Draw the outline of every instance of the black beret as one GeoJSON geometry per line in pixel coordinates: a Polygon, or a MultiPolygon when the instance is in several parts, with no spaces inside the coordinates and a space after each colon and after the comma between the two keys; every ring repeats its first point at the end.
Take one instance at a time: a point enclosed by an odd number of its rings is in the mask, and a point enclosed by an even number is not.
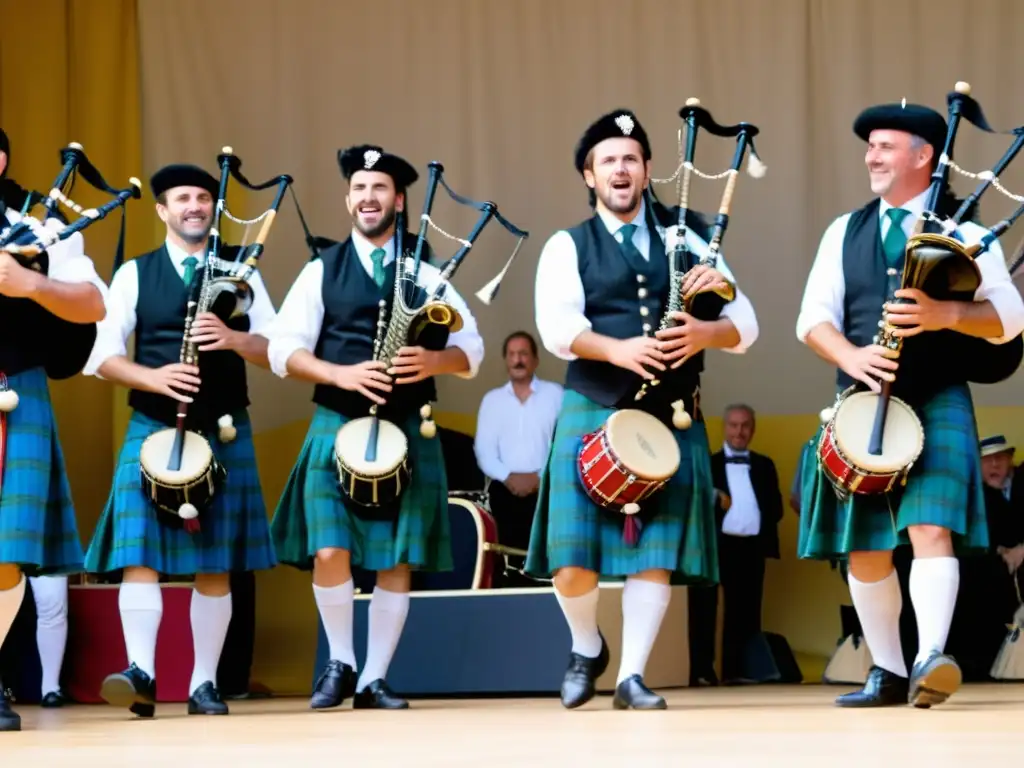
{"type": "Polygon", "coordinates": [[[599,143],[610,138],[633,138],[641,145],[645,162],[651,159],[651,150],[647,135],[636,116],[630,109],[617,109],[601,117],[589,126],[577,144],[575,152],[575,166],[578,173],[582,174],[586,158],[591,149],[599,143]]]}
{"type": "Polygon", "coordinates": [[[171,188],[186,186],[198,187],[207,190],[215,199],[219,194],[219,182],[213,175],[198,166],[185,164],[174,164],[163,167],[151,177],[150,184],[153,196],[159,196],[171,188]]]}
{"type": "Polygon", "coordinates": [[[348,182],[357,171],[372,171],[384,173],[392,177],[397,191],[403,191],[416,182],[420,176],[411,164],[399,156],[387,153],[379,146],[364,144],[338,151],[338,163],[343,176],[348,182]]]}
{"type": "Polygon", "coordinates": [[[855,134],[863,140],[867,142],[872,131],[877,129],[901,131],[917,135],[933,146],[936,159],[944,147],[947,131],[946,119],[935,110],[925,106],[913,104],[896,103],[872,106],[864,110],[854,121],[853,128],[855,134]]]}

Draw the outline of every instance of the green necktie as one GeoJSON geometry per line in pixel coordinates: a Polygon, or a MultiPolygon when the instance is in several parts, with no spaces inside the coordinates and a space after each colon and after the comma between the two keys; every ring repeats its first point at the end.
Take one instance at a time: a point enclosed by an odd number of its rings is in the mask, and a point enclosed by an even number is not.
{"type": "Polygon", "coordinates": [[[621,240],[617,238],[620,248],[624,255],[634,254],[639,257],[642,257],[632,240],[632,237],[637,228],[637,225],[631,224],[625,224],[620,227],[617,233],[621,240]]]}
{"type": "Polygon", "coordinates": [[[383,262],[385,255],[384,249],[380,248],[376,248],[370,255],[373,265],[373,278],[378,287],[383,287],[385,279],[385,271],[383,266],[383,262]]]}
{"type": "Polygon", "coordinates": [[[891,268],[897,268],[903,258],[906,244],[908,239],[902,227],[902,220],[911,213],[906,209],[890,208],[886,213],[890,221],[890,226],[883,242],[883,249],[886,256],[887,266],[891,268]]]}
{"type": "Polygon", "coordinates": [[[197,258],[193,256],[188,256],[183,262],[185,268],[183,278],[184,283],[186,287],[190,287],[194,278],[196,269],[195,266],[197,263],[197,258]]]}

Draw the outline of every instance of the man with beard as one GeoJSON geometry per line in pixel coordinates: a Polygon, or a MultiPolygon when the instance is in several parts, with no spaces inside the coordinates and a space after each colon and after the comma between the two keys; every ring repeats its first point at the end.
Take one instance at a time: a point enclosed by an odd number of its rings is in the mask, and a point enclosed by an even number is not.
{"type": "MultiPolygon", "coordinates": [[[[759,331],[752,306],[738,289],[715,321],[701,321],[682,311],[673,314],[677,327],[651,334],[666,306],[669,278],[665,246],[644,193],[650,181],[651,151],[646,134],[633,112],[616,109],[588,127],[576,148],[575,166],[588,187],[595,216],[550,238],[541,252],[536,281],[536,320],[544,345],[552,354],[569,361],[563,401],[548,462],[541,483],[526,571],[541,578],[554,574],[555,592],[571,632],[572,649],[561,692],[562,706],[575,709],[593,698],[596,679],[607,669],[609,651],[597,624],[598,580],[626,580],[622,591],[623,645],[613,704],[616,708],[663,709],[667,703],[643,684],[644,669],[670,599],[670,584],[714,584],[718,578],[714,497],[707,436],[699,406],[699,376],[704,350],[714,348],[741,354],[754,342],[759,331]],[[648,397],[657,402],[683,399],[693,424],[687,430],[672,429],[681,454],[679,469],[656,495],[642,502],[646,518],[636,542],[624,541],[624,515],[598,506],[586,495],[579,477],[577,457],[583,436],[600,428],[616,410],[638,407],[633,398],[641,383],[670,366],[677,368],[680,383],[663,383],[648,397]]],[[[719,270],[699,266],[690,271],[682,287],[683,295],[705,288],[728,293],[732,278],[723,260],[719,270]]],[[[707,252],[707,226],[694,214],[687,223],[686,241],[695,257],[707,252]]],[[[671,411],[656,409],[658,418],[671,425],[671,411]]]]}
{"type": "MultiPolygon", "coordinates": [[[[0,252],[0,314],[8,331],[0,348],[0,370],[8,406],[13,392],[19,397],[13,410],[7,410],[0,433],[2,488],[0,495],[0,648],[6,641],[24,600],[26,577],[51,576],[44,583],[35,579],[37,601],[48,586],[61,587],[67,575],[82,570],[83,556],[65,464],[49,393],[45,353],[60,349],[68,340],[31,331],[46,328],[43,311],[71,323],[94,324],[104,317],[103,301],[107,288],[97,274],[92,260],[83,252],[83,237],[79,232],[47,249],[36,261],[42,271],[25,268],[9,253],[0,252]]],[[[6,229],[22,220],[18,209],[26,203],[25,191],[7,177],[10,146],[6,133],[0,129],[0,229],[6,229]]],[[[11,709],[7,689],[0,680],[0,731],[20,731],[21,717],[11,709]]],[[[53,672],[52,655],[45,643],[40,648],[45,673],[53,672]]],[[[62,606],[59,599],[43,601],[59,612],[62,606]]]]}
{"type": "MultiPolygon", "coordinates": [[[[846,707],[870,707],[911,704],[924,709],[943,702],[958,689],[962,678],[957,662],[944,653],[961,578],[957,556],[984,550],[988,544],[982,478],[973,405],[965,371],[950,365],[946,353],[953,331],[999,344],[1011,341],[1024,330],[1024,302],[1011,282],[998,241],[975,260],[983,280],[972,302],[936,301],[917,289],[900,289],[906,243],[928,201],[930,179],[947,136],[946,119],[930,108],[906,103],[874,106],[863,111],[853,123],[853,132],[867,144],[865,162],[875,199],[858,210],[838,217],[825,231],[809,275],[796,328],[797,337],[837,370],[837,391],[856,385],[879,393],[882,381],[894,382],[892,392],[916,412],[924,431],[924,446],[903,487],[893,494],[851,495],[841,502],[818,465],[816,452],[804,458],[798,556],[805,559],[847,559],[849,591],[874,662],[863,689],[838,697],[836,704],[846,707]],[[918,651],[909,671],[901,647],[899,622],[903,601],[900,579],[893,565],[893,550],[908,543],[914,551],[907,584],[918,627],[918,651]],[[883,318],[902,339],[926,333],[918,342],[922,354],[909,361],[905,349],[898,364],[874,340],[883,318]]],[[[968,221],[959,226],[957,235],[966,246],[977,243],[988,230],[968,221]]],[[[949,195],[936,205],[938,216],[951,216],[960,204],[949,195]]]]}
{"type": "Polygon", "coordinates": [[[498,527],[499,543],[524,550],[528,547],[541,472],[546,462],[562,396],[562,387],[554,382],[539,379],[535,374],[539,361],[536,341],[528,332],[518,331],[507,337],[502,348],[509,379],[506,384],[486,393],[479,407],[474,445],[474,451],[480,468],[492,480],[488,487],[490,505],[498,527]]]}
{"type": "MultiPolygon", "coordinates": [[[[201,278],[219,183],[209,172],[191,165],[170,165],[160,170],[150,179],[158,215],[166,226],[166,239],[160,247],[120,266],[112,279],[107,309],[86,373],[128,387],[132,414],[115,472],[111,492],[87,552],[86,571],[103,574],[123,570],[119,604],[129,667],[103,680],[101,695],[110,705],[126,706],[138,716],[153,717],[156,698],[156,645],[163,607],[159,575],[195,576],[190,610],[195,659],[187,710],[189,714],[228,714],[217,687],[216,673],[232,613],[230,572],[270,569],[276,564],[256,463],[248,405],[246,362],[267,367],[267,328],[276,315],[261,277],[254,272],[249,281],[255,297],[248,313],[226,324],[211,312],[198,314],[190,332],[200,354],[198,367],[179,362],[190,286],[201,278]],[[140,484],[140,448],[150,434],[175,425],[178,402],[190,403],[186,428],[207,435],[214,455],[228,473],[197,533],[158,514],[140,484]],[[217,429],[222,415],[232,416],[235,435],[217,429]],[[135,333],[134,360],[127,357],[127,340],[135,333]]],[[[234,258],[226,247],[220,257],[234,258]]]]}
{"type": "MultiPolygon", "coordinates": [[[[378,326],[379,310],[393,296],[396,270],[395,235],[397,213],[407,208],[407,190],[419,176],[407,161],[376,146],[362,145],[337,152],[341,173],[350,186],[345,205],[354,223],[349,237],[326,248],[301,271],[282,304],[270,336],[269,356],[273,372],[314,383],[315,411],[303,447],[280,500],[271,525],[279,561],[312,572],[312,588],[329,646],[329,660],[316,682],[310,706],[315,709],[333,708],[352,696],[354,708],[405,709],[409,704],[391,691],[384,680],[408,613],[411,570],[444,571],[452,569],[446,476],[440,441],[431,432],[432,422],[420,423],[420,406],[436,398],[434,377],[446,374],[468,379],[476,375],[483,356],[483,344],[470,309],[450,284],[446,298],[463,316],[463,328],[451,334],[443,351],[430,351],[418,346],[401,348],[392,361],[374,361],[375,341],[384,329],[378,326]],[[342,495],[334,455],[335,439],[342,426],[387,403],[382,415],[406,436],[411,479],[398,501],[376,516],[342,495]],[[377,573],[370,606],[366,661],[357,680],[353,638],[353,565],[377,573]]],[[[418,285],[430,292],[437,286],[440,271],[423,260],[418,285]]],[[[414,237],[405,231],[403,241],[406,252],[414,246],[414,237]]]]}

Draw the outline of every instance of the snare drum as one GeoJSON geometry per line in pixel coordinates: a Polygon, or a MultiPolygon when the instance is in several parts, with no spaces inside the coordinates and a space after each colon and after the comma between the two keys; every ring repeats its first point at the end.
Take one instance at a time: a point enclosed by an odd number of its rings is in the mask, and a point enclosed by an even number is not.
{"type": "Polygon", "coordinates": [[[169,470],[167,466],[176,435],[176,428],[166,428],[149,435],[142,444],[139,457],[142,491],[158,510],[158,518],[163,522],[174,527],[184,526],[190,530],[198,530],[199,517],[210,505],[217,491],[227,477],[226,469],[217,461],[210,444],[202,435],[192,431],[185,431],[181,465],[178,470],[169,470]]]}
{"type": "Polygon", "coordinates": [[[590,499],[600,506],[615,508],[627,515],[639,513],[639,502],[648,498],[663,486],[679,469],[681,454],[673,432],[655,417],[645,412],[633,409],[615,411],[599,429],[584,436],[577,458],[579,476],[584,489],[590,499]]]}
{"type": "Polygon", "coordinates": [[[347,499],[353,502],[353,513],[374,517],[391,516],[397,512],[397,502],[411,481],[411,470],[408,459],[408,439],[399,427],[390,421],[368,416],[349,421],[339,429],[335,439],[334,450],[340,489],[347,499]],[[378,427],[376,455],[367,460],[367,450],[374,421],[378,427]]]}
{"type": "Polygon", "coordinates": [[[922,452],[924,441],[923,427],[916,413],[903,401],[894,397],[890,398],[886,417],[881,455],[869,454],[868,448],[880,395],[868,391],[852,392],[852,388],[842,394],[834,411],[823,430],[818,443],[818,462],[825,474],[841,496],[849,493],[868,495],[890,492],[898,483],[905,484],[908,473],[922,452]]]}

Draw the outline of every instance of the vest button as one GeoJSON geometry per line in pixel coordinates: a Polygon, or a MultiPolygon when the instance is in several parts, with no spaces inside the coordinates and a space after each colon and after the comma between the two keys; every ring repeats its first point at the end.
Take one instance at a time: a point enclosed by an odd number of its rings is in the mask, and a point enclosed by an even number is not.
{"type": "Polygon", "coordinates": [[[642,287],[638,289],[638,298],[643,299],[647,297],[648,292],[646,288],[642,287]]]}
{"type": "Polygon", "coordinates": [[[649,309],[645,306],[641,306],[640,309],[640,315],[646,317],[649,313],[649,309]]]}
{"type": "Polygon", "coordinates": [[[641,274],[637,274],[637,282],[641,284],[645,282],[645,276],[641,274]]]}

